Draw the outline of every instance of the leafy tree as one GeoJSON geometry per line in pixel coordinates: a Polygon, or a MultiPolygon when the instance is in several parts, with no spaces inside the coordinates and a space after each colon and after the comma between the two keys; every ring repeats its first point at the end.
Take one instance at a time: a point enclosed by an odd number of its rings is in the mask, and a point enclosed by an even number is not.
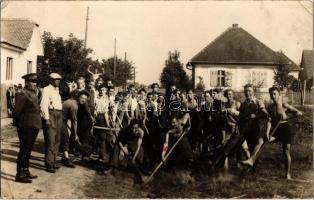
{"type": "Polygon", "coordinates": [[[111,79],[114,84],[119,86],[123,84],[128,80],[133,79],[132,71],[133,67],[133,63],[129,61],[124,61],[117,57],[116,68],[116,76],[114,80],[114,57],[106,59],[98,60],[94,60],[89,56],[93,51],[92,49],[84,47],[84,41],[75,37],[73,34],[70,34],[68,38],[64,39],[61,37],[54,38],[50,32],[44,32],[43,36],[44,50],[44,57],[40,60],[42,60],[39,72],[39,77],[41,86],[45,86],[48,80],[48,76],[50,72],[55,72],[60,73],[64,81],[71,81],[75,80],[79,76],[84,76],[88,81],[92,78],[91,74],[87,72],[90,65],[90,70],[94,73],[102,73],[102,78],[106,81],[111,79]]]}
{"type": "Polygon", "coordinates": [[[64,80],[73,80],[80,75],[85,76],[87,73],[87,69],[89,65],[93,64],[92,58],[88,57],[93,51],[93,50],[89,48],[84,48],[84,41],[77,38],[71,33],[68,38],[64,39],[61,37],[54,38],[51,33],[45,31],[43,35],[44,55],[44,63],[41,67],[39,77],[41,85],[45,85],[47,82],[47,77],[50,72],[55,72],[60,73],[64,80]]]}
{"type": "Polygon", "coordinates": [[[288,62],[284,59],[284,55],[282,52],[278,52],[278,62],[279,64],[274,71],[275,76],[274,77],[275,84],[279,86],[282,89],[290,89],[291,86],[294,81],[295,78],[291,75],[289,73],[291,72],[289,64],[285,64],[288,62]]]}
{"type": "Polygon", "coordinates": [[[277,68],[276,68],[274,73],[275,73],[274,79],[276,84],[282,89],[286,88],[288,89],[291,85],[294,80],[294,77],[288,73],[290,73],[289,67],[288,66],[283,64],[279,64],[277,68]]]}
{"type": "Polygon", "coordinates": [[[191,88],[192,86],[192,82],[183,68],[183,64],[179,61],[180,54],[181,53],[176,50],[173,52],[169,52],[168,57],[168,58],[165,62],[165,66],[160,76],[160,81],[163,87],[168,88],[172,85],[176,85],[179,88],[191,88]]]}
{"type": "Polygon", "coordinates": [[[111,80],[112,80],[113,84],[120,86],[124,84],[126,84],[127,80],[131,80],[133,77],[133,71],[134,65],[132,62],[125,60],[127,61],[125,61],[120,58],[116,58],[116,76],[114,80],[114,57],[110,57],[112,58],[104,59],[103,58],[102,63],[100,63],[100,71],[101,69],[104,73],[102,77],[103,77],[104,81],[111,80]]]}

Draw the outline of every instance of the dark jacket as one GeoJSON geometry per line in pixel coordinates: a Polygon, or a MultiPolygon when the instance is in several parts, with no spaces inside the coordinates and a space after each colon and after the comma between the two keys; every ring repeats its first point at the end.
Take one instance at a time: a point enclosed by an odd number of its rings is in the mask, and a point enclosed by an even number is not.
{"type": "Polygon", "coordinates": [[[17,93],[15,98],[16,106],[13,114],[14,120],[15,125],[19,128],[30,128],[41,129],[42,127],[41,113],[39,104],[39,100],[36,92],[31,90],[25,89],[20,93],[17,93]]]}

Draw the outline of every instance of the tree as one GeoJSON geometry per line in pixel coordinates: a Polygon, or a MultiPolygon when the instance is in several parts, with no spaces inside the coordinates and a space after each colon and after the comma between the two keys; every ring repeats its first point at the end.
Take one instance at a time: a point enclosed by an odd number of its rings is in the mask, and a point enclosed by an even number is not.
{"type": "Polygon", "coordinates": [[[43,35],[44,55],[44,63],[41,67],[39,77],[41,85],[45,85],[47,82],[47,77],[50,72],[56,72],[60,74],[63,78],[63,80],[70,81],[75,80],[79,75],[83,76],[87,75],[87,70],[88,66],[93,64],[94,61],[88,56],[94,51],[89,48],[84,48],[84,41],[77,38],[72,34],[65,40],[61,37],[54,38],[51,33],[45,31],[43,35]]]}
{"type": "Polygon", "coordinates": [[[287,88],[285,89],[289,89],[289,88],[294,80],[294,77],[291,75],[289,75],[290,71],[288,66],[283,64],[279,64],[277,68],[276,68],[274,73],[275,73],[274,79],[276,84],[282,89],[287,88]]]}
{"type": "Polygon", "coordinates": [[[179,88],[191,88],[192,86],[192,82],[183,68],[183,64],[179,61],[180,54],[181,53],[176,50],[173,52],[169,52],[168,57],[168,58],[165,62],[165,66],[160,76],[160,81],[163,87],[168,88],[172,85],[176,85],[179,88]]]}
{"type": "Polygon", "coordinates": [[[196,85],[196,89],[195,87],[196,91],[203,92],[205,90],[205,86],[204,82],[203,77],[199,76],[198,75],[199,81],[196,85]]]}
{"type": "Polygon", "coordinates": [[[114,80],[114,57],[110,57],[112,58],[105,59],[104,58],[100,64],[101,71],[102,69],[104,73],[102,77],[105,80],[103,81],[111,80],[115,85],[120,86],[127,83],[127,80],[131,80],[133,77],[133,72],[134,64],[131,62],[127,60],[125,61],[120,58],[116,58],[116,76],[114,80]]]}
{"type": "Polygon", "coordinates": [[[282,89],[290,89],[291,86],[294,81],[295,78],[293,76],[289,74],[291,70],[289,65],[285,59],[284,55],[282,52],[278,52],[278,66],[275,68],[274,73],[275,74],[274,78],[275,84],[279,86],[282,89]]]}

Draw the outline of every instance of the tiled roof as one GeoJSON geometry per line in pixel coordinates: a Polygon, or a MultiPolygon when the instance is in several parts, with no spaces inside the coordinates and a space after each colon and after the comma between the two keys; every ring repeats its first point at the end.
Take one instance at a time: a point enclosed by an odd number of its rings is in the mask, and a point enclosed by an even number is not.
{"type": "Polygon", "coordinates": [[[36,23],[30,20],[26,19],[1,19],[1,43],[5,43],[21,49],[26,50],[31,40],[33,32],[35,26],[39,26],[36,23]]]}
{"type": "Polygon", "coordinates": [[[303,68],[303,69],[300,74],[300,79],[303,80],[307,80],[313,78],[313,50],[303,50],[301,64],[301,68],[303,68]]]}
{"type": "Polygon", "coordinates": [[[297,65],[289,58],[283,53],[281,52],[276,52],[278,57],[278,61],[279,63],[283,63],[287,64],[288,67],[289,65],[290,70],[301,70],[301,68],[297,65]]]}
{"type": "MultiPolygon", "coordinates": [[[[226,64],[236,64],[240,63],[247,64],[274,64],[278,63],[278,53],[274,51],[265,45],[249,33],[235,24],[229,28],[225,31],[207,46],[197,54],[190,60],[190,63],[196,63],[213,64],[217,63],[226,64]]],[[[294,64],[295,66],[292,68],[298,68],[290,59],[284,56],[286,61],[294,64]]]]}

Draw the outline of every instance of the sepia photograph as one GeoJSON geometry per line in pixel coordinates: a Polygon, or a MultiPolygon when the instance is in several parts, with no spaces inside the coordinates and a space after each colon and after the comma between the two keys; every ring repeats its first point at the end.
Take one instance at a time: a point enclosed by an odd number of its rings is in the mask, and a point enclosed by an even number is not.
{"type": "Polygon", "coordinates": [[[1,199],[183,199],[313,199],[313,0],[269,1],[218,1],[213,0],[197,1],[53,1],[11,1],[1,0],[1,136],[1,199]]]}

